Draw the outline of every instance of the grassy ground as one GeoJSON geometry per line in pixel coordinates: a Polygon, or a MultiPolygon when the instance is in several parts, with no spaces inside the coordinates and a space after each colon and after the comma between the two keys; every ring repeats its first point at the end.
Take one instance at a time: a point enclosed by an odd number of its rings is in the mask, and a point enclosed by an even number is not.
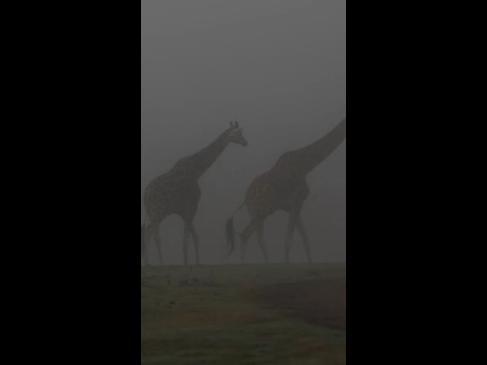
{"type": "Polygon", "coordinates": [[[345,364],[345,269],[343,265],[261,265],[205,266],[189,269],[181,267],[143,267],[142,272],[142,364],[201,364],[224,365],[249,364],[345,364]]]}

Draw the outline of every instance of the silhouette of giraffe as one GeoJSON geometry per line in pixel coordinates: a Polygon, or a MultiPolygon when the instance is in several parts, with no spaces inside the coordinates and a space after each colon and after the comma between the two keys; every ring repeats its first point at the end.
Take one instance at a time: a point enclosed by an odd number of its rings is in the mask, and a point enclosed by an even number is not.
{"type": "Polygon", "coordinates": [[[306,176],[332,153],[344,141],[346,134],[346,119],[344,119],[327,134],[318,140],[303,148],[284,153],[272,168],[254,179],[247,190],[244,201],[227,221],[226,226],[226,235],[229,251],[228,255],[232,254],[235,244],[235,234],[233,216],[246,205],[251,220],[240,234],[241,242],[241,261],[244,262],[247,244],[250,237],[257,231],[257,240],[266,262],[268,262],[268,254],[263,238],[264,220],[276,211],[282,210],[290,214],[285,242],[285,261],[289,262],[290,249],[295,229],[301,234],[308,262],[312,261],[307,233],[305,229],[301,215],[303,204],[309,194],[309,189],[306,180],[306,176]]]}
{"type": "Polygon", "coordinates": [[[159,228],[162,221],[170,215],[175,214],[180,216],[184,222],[183,249],[184,264],[188,265],[188,241],[191,235],[195,249],[196,263],[199,264],[199,237],[193,225],[193,221],[197,211],[201,193],[198,180],[231,142],[246,147],[247,143],[237,122],[230,122],[230,127],[217,137],[211,144],[194,154],[178,161],[170,171],[154,179],[145,189],[144,200],[146,215],[146,222],[141,228],[142,248],[142,253],[148,263],[146,243],[153,239],[156,243],[161,264],[163,263],[161,243],[159,228]]]}

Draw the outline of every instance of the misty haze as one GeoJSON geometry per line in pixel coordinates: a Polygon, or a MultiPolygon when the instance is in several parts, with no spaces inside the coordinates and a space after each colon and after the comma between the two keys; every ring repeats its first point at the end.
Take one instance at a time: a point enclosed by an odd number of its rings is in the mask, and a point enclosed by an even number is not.
{"type": "MultiPolygon", "coordinates": [[[[271,168],[282,153],[307,145],[331,130],[345,115],[345,42],[344,1],[323,2],[309,1],[160,1],[145,0],[142,5],[142,162],[141,196],[151,180],[166,172],[180,159],[196,152],[206,146],[228,127],[229,120],[238,120],[250,145],[245,149],[231,144],[200,179],[202,195],[194,223],[200,237],[201,263],[221,263],[225,248],[224,224],[228,217],[243,200],[246,190],[253,178],[271,168]]],[[[345,226],[346,147],[345,143],[307,177],[311,192],[303,207],[302,214],[310,239],[311,251],[315,262],[345,262],[346,245],[345,226]]],[[[183,224],[178,216],[170,216],[160,227],[165,263],[181,264],[183,224]]],[[[284,262],[284,244],[288,215],[279,211],[266,220],[265,235],[271,262],[284,262]]],[[[264,262],[256,243],[251,240],[248,247],[247,262],[264,262]]],[[[305,252],[297,236],[292,251],[292,261],[305,261],[305,252]]],[[[236,230],[248,224],[248,214],[243,211],[235,217],[236,230]]],[[[153,243],[148,246],[148,252],[155,264],[157,252],[153,243]]],[[[237,262],[239,258],[233,257],[228,262],[237,262]]]]}
{"type": "Polygon", "coordinates": [[[142,0],[141,101],[142,138],[141,142],[142,324],[142,364],[345,364],[346,312],[345,273],[346,263],[346,44],[345,0],[142,0]]]}

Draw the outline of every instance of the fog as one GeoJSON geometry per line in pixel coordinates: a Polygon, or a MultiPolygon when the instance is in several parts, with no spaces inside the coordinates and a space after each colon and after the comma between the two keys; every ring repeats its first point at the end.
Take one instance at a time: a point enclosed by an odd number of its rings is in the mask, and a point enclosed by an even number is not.
{"type": "MultiPolygon", "coordinates": [[[[238,119],[249,144],[246,148],[232,143],[200,180],[202,195],[195,223],[200,239],[201,263],[206,264],[221,263],[225,245],[224,222],[242,202],[247,188],[254,177],[272,167],[280,155],[287,151],[305,146],[325,134],[345,116],[346,75],[345,0],[312,1],[308,0],[142,0],[141,97],[142,107],[141,194],[151,180],[167,171],[181,158],[194,153],[206,146],[228,127],[229,121],[238,119]]],[[[346,147],[345,142],[307,177],[311,193],[304,206],[302,216],[309,235],[313,260],[317,262],[344,262],[346,252],[346,147]]],[[[165,264],[181,264],[183,223],[178,216],[170,216],[160,227],[165,264]]],[[[283,262],[287,214],[280,211],[266,220],[265,235],[271,262],[283,262]]],[[[247,257],[248,262],[264,262],[254,237],[250,240],[247,257]]],[[[303,246],[296,234],[291,259],[297,262],[306,261],[303,246]]],[[[242,210],[234,219],[238,230],[248,223],[248,214],[242,210]]],[[[153,263],[158,262],[153,241],[148,248],[153,263]]],[[[228,262],[238,262],[238,255],[234,255],[228,262]]]]}

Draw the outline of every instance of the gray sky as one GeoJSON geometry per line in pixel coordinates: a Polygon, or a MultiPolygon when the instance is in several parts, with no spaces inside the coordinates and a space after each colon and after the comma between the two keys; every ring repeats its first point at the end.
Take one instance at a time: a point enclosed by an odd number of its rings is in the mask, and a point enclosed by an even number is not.
{"type": "MultiPolygon", "coordinates": [[[[249,144],[247,148],[231,144],[201,180],[202,196],[195,224],[201,238],[201,258],[203,263],[219,263],[224,243],[223,227],[226,219],[242,201],[246,189],[253,178],[271,167],[283,152],[309,144],[332,128],[345,114],[346,77],[345,0],[142,0],[142,100],[141,194],[150,180],[166,171],[179,159],[204,147],[226,128],[230,120],[239,119],[249,144]]],[[[344,143],[333,155],[314,170],[308,178],[311,194],[304,207],[303,216],[310,237],[313,257],[317,261],[345,261],[346,246],[345,223],[346,147],[344,143]]],[[[182,222],[173,215],[161,225],[166,261],[175,264],[182,263],[182,222]]],[[[284,240],[287,218],[286,213],[278,213],[267,220],[265,235],[272,261],[282,261],[284,256],[284,240]]],[[[303,261],[305,257],[301,242],[297,235],[292,254],[294,261],[303,261]]],[[[249,261],[261,262],[262,258],[255,242],[251,240],[248,251],[249,261]]],[[[247,223],[247,215],[243,211],[235,217],[237,230],[247,223]]],[[[156,253],[151,245],[150,252],[156,253]]]]}

